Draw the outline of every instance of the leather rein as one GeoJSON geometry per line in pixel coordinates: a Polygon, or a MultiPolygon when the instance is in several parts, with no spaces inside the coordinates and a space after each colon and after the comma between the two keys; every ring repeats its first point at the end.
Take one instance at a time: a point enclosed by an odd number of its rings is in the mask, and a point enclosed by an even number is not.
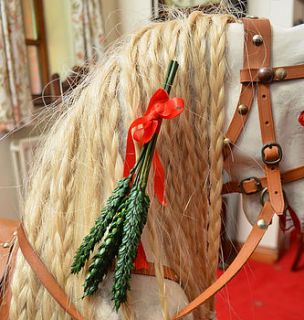
{"type": "MultiPolygon", "coordinates": [[[[260,124],[263,146],[261,154],[264,165],[265,176],[261,178],[251,177],[244,179],[240,182],[231,181],[223,185],[222,194],[233,193],[254,194],[263,190],[268,192],[269,200],[263,202],[263,207],[246,241],[235,259],[222,276],[217,279],[214,283],[176,315],[172,319],[180,319],[193,311],[205,302],[228,283],[238,272],[248,260],[263,237],[275,214],[284,215],[286,207],[282,184],[292,182],[304,178],[304,165],[281,174],[279,165],[282,158],[282,148],[276,141],[270,92],[270,84],[274,82],[291,80],[304,78],[304,64],[300,65],[275,68],[271,68],[271,27],[269,21],[265,19],[247,19],[243,19],[245,33],[243,70],[241,70],[241,92],[237,107],[225,137],[223,153],[224,159],[228,158],[234,145],[237,141],[245,125],[252,106],[255,94],[257,94],[260,124]]],[[[13,259],[19,246],[26,260],[41,283],[62,308],[75,320],[85,320],[39,257],[28,240],[22,224],[20,224],[14,237],[19,239],[11,247],[8,259],[13,259]]],[[[178,278],[171,268],[163,266],[165,278],[178,282],[178,278]]],[[[138,270],[133,273],[155,276],[154,264],[150,263],[149,270],[138,270]]],[[[10,291],[8,297],[2,319],[8,319],[9,298],[10,291]]],[[[11,266],[7,277],[11,278],[13,266],[11,266]]]]}

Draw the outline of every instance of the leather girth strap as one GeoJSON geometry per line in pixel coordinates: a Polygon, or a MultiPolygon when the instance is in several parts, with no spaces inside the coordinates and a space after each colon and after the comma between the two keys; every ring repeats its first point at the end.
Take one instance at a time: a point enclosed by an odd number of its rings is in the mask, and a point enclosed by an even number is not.
{"type": "MultiPolygon", "coordinates": [[[[262,152],[262,159],[265,165],[264,169],[266,176],[266,182],[269,193],[269,201],[266,201],[259,215],[257,220],[243,246],[235,259],[223,274],[208,288],[188,305],[172,318],[175,320],[179,319],[190,313],[204,303],[226,285],[240,270],[248,260],[263,237],[275,213],[282,214],[285,206],[280,173],[279,164],[282,152],[280,146],[276,143],[272,111],[270,91],[270,84],[263,81],[242,84],[241,94],[238,106],[244,101],[244,91],[246,99],[251,103],[246,105],[248,112],[244,114],[237,108],[227,132],[226,137],[229,144],[224,147],[224,155],[225,159],[229,155],[227,147],[231,148],[231,144],[236,142],[245,124],[249,112],[251,108],[256,86],[257,88],[257,93],[259,113],[262,141],[264,145],[262,152]]],[[[271,27],[268,19],[243,19],[245,35],[244,48],[244,69],[251,69],[251,68],[268,71],[271,64],[271,27]],[[252,41],[254,36],[260,37],[260,43],[252,41]]]]}

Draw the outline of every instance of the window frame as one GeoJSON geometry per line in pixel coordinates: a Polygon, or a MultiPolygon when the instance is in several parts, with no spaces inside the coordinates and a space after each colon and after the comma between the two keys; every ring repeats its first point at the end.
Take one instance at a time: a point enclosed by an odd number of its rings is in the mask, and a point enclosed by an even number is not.
{"type": "Polygon", "coordinates": [[[34,16],[37,34],[37,39],[29,39],[25,34],[25,41],[26,47],[33,46],[37,47],[38,61],[40,74],[40,78],[42,91],[40,94],[33,94],[31,91],[34,106],[43,106],[51,102],[51,98],[49,96],[50,88],[45,86],[49,83],[50,76],[49,71],[49,64],[47,47],[47,43],[45,25],[43,5],[43,0],[31,0],[34,8],[34,16]]]}

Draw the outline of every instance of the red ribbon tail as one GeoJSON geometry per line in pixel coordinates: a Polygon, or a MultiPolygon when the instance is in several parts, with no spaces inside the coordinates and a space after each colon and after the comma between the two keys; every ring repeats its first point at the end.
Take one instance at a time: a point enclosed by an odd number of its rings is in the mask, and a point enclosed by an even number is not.
{"type": "Polygon", "coordinates": [[[298,233],[299,232],[300,234],[301,230],[301,223],[295,211],[289,206],[288,205],[288,210],[293,222],[294,226],[298,233]]]}
{"type": "Polygon", "coordinates": [[[137,255],[134,263],[135,265],[135,269],[138,270],[144,269],[147,270],[149,269],[149,264],[147,260],[145,252],[141,240],[140,242],[137,251],[137,255]]]}
{"type": "Polygon", "coordinates": [[[160,161],[157,151],[155,151],[153,159],[154,175],[154,191],[160,203],[164,206],[168,205],[167,204],[165,197],[165,171],[160,161]]]}
{"type": "Polygon", "coordinates": [[[280,215],[279,218],[279,224],[282,231],[285,232],[286,230],[286,215],[284,214],[282,215],[280,215]]]}

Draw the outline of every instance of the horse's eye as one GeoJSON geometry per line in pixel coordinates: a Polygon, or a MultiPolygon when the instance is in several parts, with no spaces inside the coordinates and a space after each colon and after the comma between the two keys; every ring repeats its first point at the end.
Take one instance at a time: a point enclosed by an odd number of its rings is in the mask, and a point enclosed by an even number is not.
{"type": "Polygon", "coordinates": [[[304,126],[304,111],[302,111],[299,116],[298,119],[299,123],[303,126],[304,126]]]}

